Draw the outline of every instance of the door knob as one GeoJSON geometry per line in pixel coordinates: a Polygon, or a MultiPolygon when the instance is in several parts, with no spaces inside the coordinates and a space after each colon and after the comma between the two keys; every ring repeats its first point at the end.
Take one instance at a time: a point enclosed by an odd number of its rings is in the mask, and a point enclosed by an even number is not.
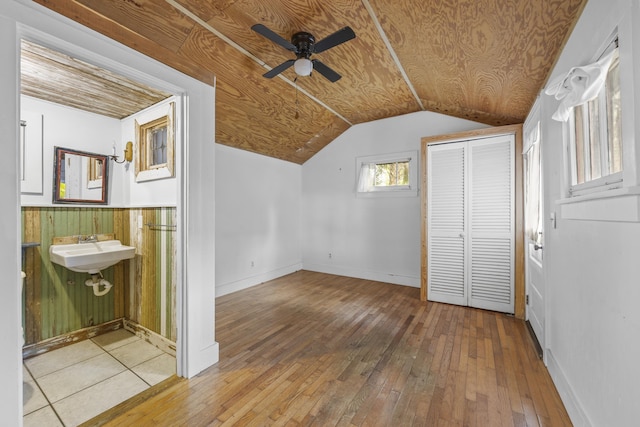
{"type": "Polygon", "coordinates": [[[535,251],[543,249],[543,245],[540,245],[536,243],[534,245],[534,250],[537,250],[535,251]]]}

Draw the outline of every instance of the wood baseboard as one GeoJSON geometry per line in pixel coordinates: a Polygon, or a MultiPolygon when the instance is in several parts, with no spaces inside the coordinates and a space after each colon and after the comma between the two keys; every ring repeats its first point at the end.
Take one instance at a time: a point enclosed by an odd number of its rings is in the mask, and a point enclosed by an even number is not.
{"type": "Polygon", "coordinates": [[[123,328],[124,326],[124,318],[120,318],[112,321],[89,327],[78,330],[68,334],[58,336],[32,344],[23,347],[23,360],[79,342],[100,335],[123,328]]]}
{"type": "Polygon", "coordinates": [[[138,324],[127,319],[123,319],[123,324],[125,329],[165,352],[175,357],[176,357],[176,343],[138,324]]]}
{"type": "Polygon", "coordinates": [[[168,339],[125,318],[121,318],[112,321],[81,329],[68,334],[62,335],[32,344],[23,347],[23,360],[85,340],[110,332],[120,329],[125,329],[167,353],[175,357],[176,355],[176,344],[168,339]]]}

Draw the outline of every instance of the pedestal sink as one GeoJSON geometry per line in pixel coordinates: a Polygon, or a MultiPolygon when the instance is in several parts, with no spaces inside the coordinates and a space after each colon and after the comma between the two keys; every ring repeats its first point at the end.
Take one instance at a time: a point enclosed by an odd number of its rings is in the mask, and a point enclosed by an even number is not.
{"type": "Polygon", "coordinates": [[[129,259],[135,256],[135,247],[122,245],[119,240],[108,240],[104,241],[72,244],[50,245],[50,261],[63,266],[72,271],[93,274],[99,273],[100,271],[113,265],[124,259],[129,259]]]}

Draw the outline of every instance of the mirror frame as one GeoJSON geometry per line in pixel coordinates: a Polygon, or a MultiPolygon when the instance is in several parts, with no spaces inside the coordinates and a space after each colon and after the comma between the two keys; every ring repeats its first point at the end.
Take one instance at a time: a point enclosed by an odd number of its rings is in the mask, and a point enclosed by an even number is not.
{"type": "Polygon", "coordinates": [[[72,204],[108,204],[108,176],[109,156],[100,154],[87,152],[60,147],[54,147],[53,193],[53,203],[72,204]],[[60,197],[61,169],[65,154],[70,154],[88,157],[103,161],[102,182],[102,190],[100,199],[69,199],[60,197]]]}

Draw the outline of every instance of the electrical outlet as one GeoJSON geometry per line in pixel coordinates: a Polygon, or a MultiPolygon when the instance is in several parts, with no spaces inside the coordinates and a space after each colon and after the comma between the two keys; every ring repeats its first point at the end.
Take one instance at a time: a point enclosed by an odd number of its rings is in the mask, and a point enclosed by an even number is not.
{"type": "Polygon", "coordinates": [[[332,253],[329,253],[328,256],[329,259],[332,259],[332,253]]]}
{"type": "Polygon", "coordinates": [[[251,267],[254,267],[254,261],[251,261],[251,267]]]}

